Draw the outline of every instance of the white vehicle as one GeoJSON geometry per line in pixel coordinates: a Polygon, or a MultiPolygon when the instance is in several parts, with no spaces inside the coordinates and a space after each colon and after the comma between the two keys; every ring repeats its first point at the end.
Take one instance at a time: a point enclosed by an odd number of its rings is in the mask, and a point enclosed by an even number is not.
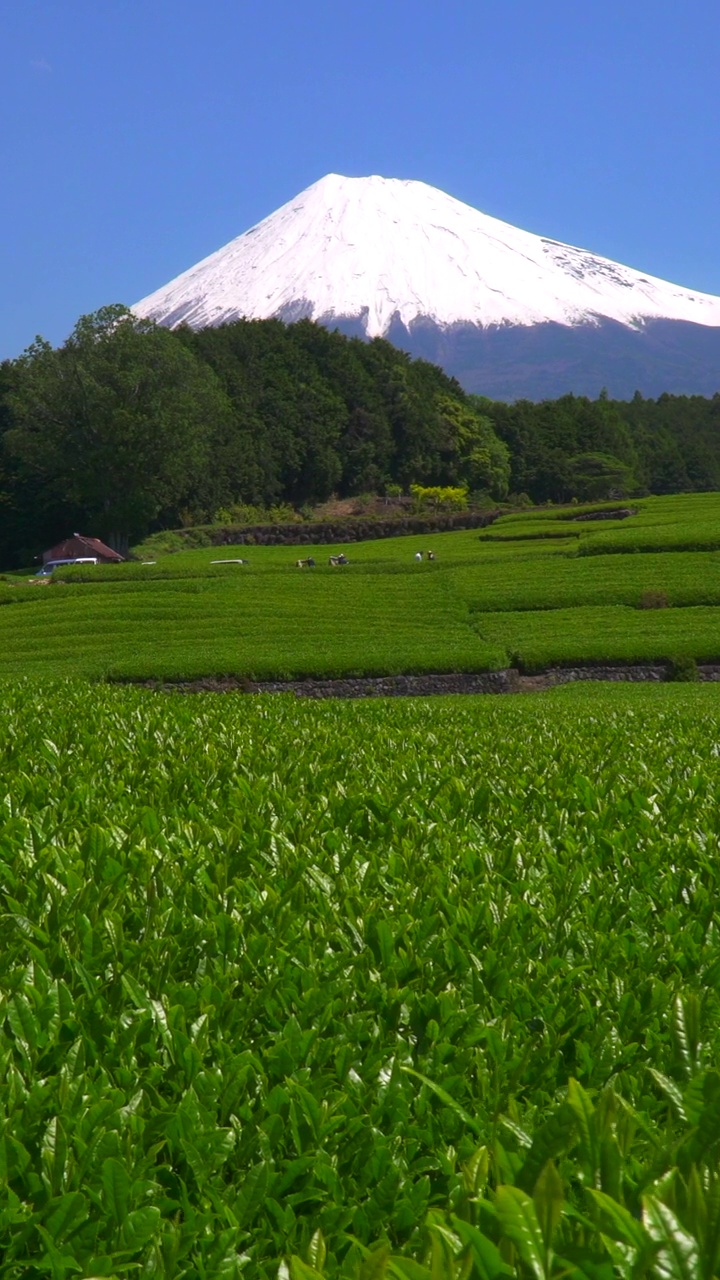
{"type": "Polygon", "coordinates": [[[76,558],[71,558],[48,560],[38,572],[36,576],[48,576],[52,574],[54,570],[60,567],[75,565],[97,565],[98,561],[96,557],[80,557],[76,558]]]}

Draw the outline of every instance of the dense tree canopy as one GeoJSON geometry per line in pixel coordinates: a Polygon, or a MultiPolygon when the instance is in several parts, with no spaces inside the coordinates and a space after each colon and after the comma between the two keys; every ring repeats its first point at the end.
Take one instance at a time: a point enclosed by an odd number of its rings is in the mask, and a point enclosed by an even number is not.
{"type": "Polygon", "coordinates": [[[164,524],[211,520],[218,509],[233,503],[317,503],[331,496],[381,491],[391,483],[465,484],[500,497],[507,491],[510,457],[486,418],[474,408],[457,383],[430,364],[412,360],[386,342],[351,340],[306,321],[290,327],[279,321],[240,322],[216,329],[170,332],[115,305],[80,320],[69,339],[57,350],[39,338],[18,360],[4,364],[0,373],[0,555],[21,559],[76,527],[121,543],[164,524]]]}
{"type": "Polygon", "coordinates": [[[620,496],[635,493],[720,488],[720,398],[661,396],[656,402],[637,396],[629,403],[567,395],[556,401],[503,403],[464,393],[459,384],[432,364],[411,358],[380,338],[367,343],[309,322],[242,321],[213,329],[167,331],[115,305],[80,319],[69,339],[57,350],[39,338],[19,359],[0,364],[0,557],[5,564],[22,561],[75,528],[121,542],[156,528],[212,520],[220,509],[239,504],[313,504],[329,498],[414,486],[456,486],[500,500],[511,491],[537,502],[620,496]]]}
{"type": "Polygon", "coordinates": [[[537,404],[524,400],[508,404],[470,397],[490,419],[497,434],[509,449],[511,460],[511,491],[527,494],[534,502],[565,501],[572,498],[620,496],[633,493],[658,493],[720,489],[720,393],[711,398],[663,395],[656,400],[644,399],[638,392],[631,402],[610,401],[604,393],[595,401],[570,395],[537,404]]]}
{"type": "Polygon", "coordinates": [[[167,331],[132,316],[124,307],[113,306],[81,319],[65,344],[56,350],[39,338],[15,364],[7,399],[12,422],[3,436],[4,451],[20,480],[33,489],[47,510],[80,518],[103,536],[121,540],[144,531],[159,512],[181,502],[208,463],[212,430],[229,416],[229,401],[211,371],[167,331]]]}

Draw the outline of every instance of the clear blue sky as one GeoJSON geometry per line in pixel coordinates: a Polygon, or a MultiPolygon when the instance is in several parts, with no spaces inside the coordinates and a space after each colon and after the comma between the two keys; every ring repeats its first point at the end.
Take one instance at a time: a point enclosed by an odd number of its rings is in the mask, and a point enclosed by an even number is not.
{"type": "Polygon", "coordinates": [[[327,172],[420,179],[515,225],[584,247],[678,283],[720,294],[720,5],[714,0],[421,0],[53,0],[0,0],[0,358],[16,355],[39,333],[58,344],[81,314],[118,300],[131,304],[234,237],[327,172]]]}

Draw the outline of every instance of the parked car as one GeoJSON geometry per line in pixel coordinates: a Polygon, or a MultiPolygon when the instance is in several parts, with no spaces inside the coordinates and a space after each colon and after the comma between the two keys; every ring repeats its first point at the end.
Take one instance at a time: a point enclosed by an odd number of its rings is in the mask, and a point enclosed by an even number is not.
{"type": "Polygon", "coordinates": [[[50,560],[46,562],[36,575],[39,577],[51,575],[55,569],[66,566],[75,565],[95,565],[99,562],[96,557],[79,557],[77,558],[71,558],[50,560]]]}

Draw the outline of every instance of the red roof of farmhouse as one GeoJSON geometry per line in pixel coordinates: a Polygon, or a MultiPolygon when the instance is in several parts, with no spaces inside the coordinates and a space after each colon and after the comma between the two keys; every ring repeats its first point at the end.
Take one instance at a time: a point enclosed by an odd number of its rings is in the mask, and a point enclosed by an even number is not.
{"type": "Polygon", "coordinates": [[[43,553],[43,563],[53,560],[87,557],[96,557],[99,561],[110,562],[122,562],[124,557],[103,543],[100,539],[86,536],[75,533],[72,537],[65,540],[43,553]]]}

